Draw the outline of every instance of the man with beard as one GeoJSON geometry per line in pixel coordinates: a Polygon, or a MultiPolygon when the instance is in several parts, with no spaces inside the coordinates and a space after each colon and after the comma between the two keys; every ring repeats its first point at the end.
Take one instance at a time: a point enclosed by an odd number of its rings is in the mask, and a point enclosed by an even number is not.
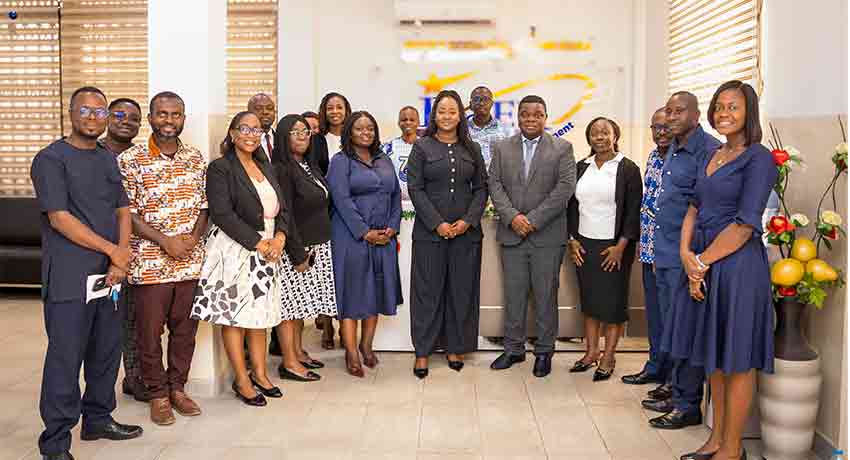
{"type": "Polygon", "coordinates": [[[484,86],[478,86],[471,92],[469,106],[473,113],[467,117],[470,135],[473,140],[480,145],[485,164],[489,167],[491,156],[491,145],[513,135],[511,131],[508,127],[503,126],[500,121],[494,118],[491,113],[494,102],[492,91],[484,86]]]}
{"type": "Polygon", "coordinates": [[[71,430],[83,415],[81,439],[87,441],[101,439],[124,440],[142,436],[142,427],[119,424],[110,416],[116,405],[115,384],[120,363],[122,328],[125,313],[109,295],[86,302],[87,278],[92,275],[106,274],[104,281],[109,286],[119,284],[125,279],[131,255],[129,248],[131,222],[128,201],[114,155],[97,144],[97,139],[105,130],[109,113],[106,98],[102,91],[93,87],[83,87],[74,92],[70,100],[71,135],[52,143],[36,155],[32,163],[31,177],[42,214],[42,270],[45,325],[48,341],[41,391],[40,409],[45,428],[38,441],[42,459],[71,460],[71,430]],[[85,362],[85,394],[80,396],[79,373],[85,362]]]}
{"type": "Polygon", "coordinates": [[[271,97],[264,93],[258,93],[249,100],[247,109],[256,115],[260,121],[264,133],[260,140],[262,148],[266,155],[267,160],[271,161],[272,153],[274,149],[274,143],[275,133],[272,127],[276,119],[276,111],[275,104],[271,97]]]}
{"type": "Polygon", "coordinates": [[[660,350],[663,328],[663,318],[667,305],[661,306],[658,302],[654,262],[655,262],[654,250],[656,227],[657,198],[661,189],[662,171],[667,152],[673,137],[666,123],[665,107],[661,107],[653,114],[650,127],[656,147],[649,155],[644,180],[644,191],[640,213],[639,259],[642,264],[642,273],[650,349],[649,358],[640,372],[622,377],[622,381],[627,384],[640,385],[654,382],[662,385],[649,392],[649,400],[666,400],[671,394],[669,381],[670,369],[670,361],[660,350]]]}
{"type": "Polygon", "coordinates": [[[134,256],[130,266],[129,283],[133,285],[142,379],[150,394],[150,419],[158,425],[169,425],[175,422],[172,408],[185,417],[201,414],[200,408],[184,391],[194,351],[197,321],[189,318],[204,255],[203,237],[207,227],[208,214],[205,190],[207,161],[199,150],[179,140],[186,119],[184,101],[174,92],[162,92],[152,97],[148,119],[152,132],[147,142],[130,148],[119,156],[119,163],[128,197],[133,227],[131,246],[134,256]],[[168,327],[168,370],[163,369],[161,339],[164,325],[168,327]]]}
{"type": "MultiPolygon", "coordinates": [[[[122,285],[119,307],[126,311],[124,326],[123,359],[125,374],[122,384],[122,392],[141,402],[147,402],[150,398],[149,394],[141,379],[137,355],[135,316],[135,303],[132,299],[132,294],[129,284],[125,281],[122,285]]],[[[111,152],[116,156],[133,146],[133,140],[138,134],[141,122],[141,108],[136,101],[126,98],[119,98],[110,102],[106,136],[99,140],[98,144],[111,152]]]]}
{"type": "MultiPolygon", "coordinates": [[[[689,92],[681,91],[670,96],[665,108],[666,122],[674,138],[668,150],[662,171],[661,189],[656,202],[656,225],[654,250],[658,301],[665,318],[663,327],[662,352],[670,352],[668,345],[682,331],[692,330],[681,321],[697,321],[693,311],[680,315],[675,311],[680,303],[675,301],[681,289],[688,288],[680,256],[681,227],[691,199],[695,194],[695,184],[706,155],[711,155],[721,145],[719,141],[704,131],[699,123],[700,113],[696,96],[689,92]]],[[[672,394],[669,399],[658,401],[647,400],[641,403],[645,409],[665,413],[649,421],[650,426],[661,429],[678,429],[702,423],[701,404],[705,377],[703,368],[692,366],[686,359],[673,359],[672,380],[672,394]]]]}

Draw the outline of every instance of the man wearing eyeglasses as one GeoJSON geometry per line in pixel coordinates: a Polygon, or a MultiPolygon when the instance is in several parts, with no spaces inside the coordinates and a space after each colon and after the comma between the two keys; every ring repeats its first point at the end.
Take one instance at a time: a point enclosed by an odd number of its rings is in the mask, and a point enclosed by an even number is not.
{"type": "Polygon", "coordinates": [[[110,415],[116,406],[115,387],[120,360],[125,311],[109,295],[86,302],[88,276],[105,274],[105,284],[111,286],[121,283],[126,276],[131,256],[129,245],[131,222],[128,200],[114,155],[97,145],[97,140],[106,128],[108,114],[106,97],[100,89],[85,86],[74,92],[70,100],[71,135],[52,143],[37,154],[32,162],[31,177],[42,214],[42,293],[48,343],[41,389],[40,409],[45,428],[39,438],[39,449],[43,459],[71,460],[71,430],[83,416],[80,438],[87,441],[99,439],[122,440],[138,437],[143,433],[141,427],[117,423],[110,415]],[[79,374],[85,362],[85,394],[80,395],[79,374]]]}
{"type": "Polygon", "coordinates": [[[263,132],[260,141],[261,146],[267,157],[267,160],[271,161],[274,148],[275,133],[272,127],[275,121],[276,115],[275,103],[270,96],[264,93],[258,93],[251,98],[248,103],[248,110],[256,115],[260,121],[263,132]]]}
{"type": "Polygon", "coordinates": [[[130,241],[133,254],[128,279],[133,288],[133,299],[136,304],[135,315],[142,379],[150,394],[150,418],[157,425],[170,425],[176,422],[173,410],[184,416],[195,416],[201,413],[200,407],[184,391],[194,351],[197,321],[189,318],[204,255],[204,236],[207,226],[208,214],[205,190],[207,161],[198,149],[179,140],[185,122],[185,105],[180,96],[171,92],[163,92],[154,96],[150,102],[148,118],[152,133],[148,141],[130,148],[117,158],[128,197],[133,226],[133,234],[130,241]],[[161,335],[166,325],[168,329],[168,369],[163,369],[161,335]]]}
{"type": "Polygon", "coordinates": [[[673,137],[672,132],[666,124],[665,106],[653,113],[650,127],[656,147],[648,156],[644,180],[644,192],[640,213],[640,223],[639,258],[642,263],[642,275],[650,348],[649,358],[640,372],[622,377],[623,384],[642,385],[650,383],[657,383],[661,385],[648,392],[648,403],[667,400],[672,394],[670,382],[672,363],[661,351],[661,342],[663,335],[663,312],[667,310],[659,304],[656,285],[654,248],[656,223],[655,218],[657,198],[661,190],[662,174],[665,157],[673,137]]]}
{"type": "Polygon", "coordinates": [[[491,112],[494,102],[492,91],[484,86],[480,86],[471,91],[469,106],[473,113],[467,118],[471,138],[480,145],[485,164],[489,167],[491,156],[491,145],[513,135],[512,130],[505,126],[498,120],[492,116],[491,112]]]}
{"type": "MultiPolygon", "coordinates": [[[[126,311],[126,317],[124,325],[123,360],[125,374],[122,383],[122,392],[141,402],[148,402],[150,397],[146,388],[142,382],[139,367],[136,340],[135,313],[135,302],[133,302],[130,286],[126,281],[122,285],[119,307],[126,311]]],[[[141,108],[137,102],[128,98],[119,98],[110,102],[106,133],[104,137],[98,140],[99,145],[117,156],[133,146],[133,140],[138,134],[141,122],[141,108]]]]}

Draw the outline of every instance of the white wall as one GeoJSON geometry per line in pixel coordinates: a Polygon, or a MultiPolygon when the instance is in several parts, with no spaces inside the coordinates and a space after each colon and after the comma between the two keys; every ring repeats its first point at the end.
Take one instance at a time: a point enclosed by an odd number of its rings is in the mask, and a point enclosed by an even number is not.
{"type": "MultiPolygon", "coordinates": [[[[543,0],[533,3],[493,0],[492,7],[495,24],[490,27],[425,28],[418,33],[414,28],[398,26],[392,0],[312,1],[281,0],[279,23],[279,109],[281,113],[317,110],[322,95],[331,90],[346,94],[355,109],[368,109],[378,120],[385,140],[398,135],[395,125],[398,108],[411,104],[421,108],[422,87],[416,83],[434,73],[439,77],[473,71],[478,74],[448,87],[458,90],[465,100],[476,85],[485,84],[495,91],[526,80],[558,73],[584,73],[598,82],[592,98],[572,120],[577,128],[571,137],[580,153],[585,151],[584,124],[596,115],[610,116],[626,127],[638,120],[640,126],[648,125],[642,85],[634,85],[645,76],[645,62],[636,48],[647,35],[642,23],[636,25],[644,10],[666,9],[664,0],[621,0],[601,2],[590,0],[543,0]],[[401,58],[402,44],[405,39],[426,39],[503,40],[517,44],[528,37],[531,24],[535,26],[538,40],[589,40],[594,48],[591,52],[546,53],[537,57],[525,55],[505,61],[454,63],[405,63],[401,58]]],[[[535,85],[503,97],[517,101],[525,94],[538,93],[549,102],[550,121],[567,111],[583,92],[583,82],[568,81],[535,85]]],[[[631,137],[621,144],[631,145],[631,137]]]]}

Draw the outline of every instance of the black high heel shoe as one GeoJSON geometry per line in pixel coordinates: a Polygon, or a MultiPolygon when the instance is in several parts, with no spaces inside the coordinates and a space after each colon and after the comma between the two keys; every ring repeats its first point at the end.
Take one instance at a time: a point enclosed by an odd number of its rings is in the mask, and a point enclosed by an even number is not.
{"type": "Polygon", "coordinates": [[[597,368],[593,376],[592,380],[595,382],[602,381],[610,379],[614,372],[616,364],[614,361],[610,369],[603,369],[601,366],[597,368]]]}
{"type": "Polygon", "coordinates": [[[685,454],[680,456],[680,460],[710,460],[717,452],[717,451],[709,453],[703,453],[693,452],[685,454]]]}
{"type": "Polygon", "coordinates": [[[579,373],[584,372],[588,370],[593,367],[598,365],[598,360],[595,360],[589,363],[586,363],[580,360],[575,362],[575,363],[569,371],[571,373],[579,373]]]}
{"type": "Polygon", "coordinates": [[[460,360],[456,361],[453,361],[448,358],[448,355],[446,355],[446,359],[448,363],[449,368],[450,368],[455,371],[459,372],[463,369],[464,365],[464,361],[460,360]]]}
{"type": "Polygon", "coordinates": [[[251,398],[246,397],[240,393],[236,382],[234,381],[232,385],[232,389],[234,392],[237,398],[247,405],[257,407],[262,407],[267,405],[267,401],[262,393],[258,393],[255,397],[251,398]]]}
{"type": "Polygon", "coordinates": [[[276,386],[272,386],[271,388],[264,388],[255,378],[253,374],[249,374],[249,378],[254,387],[263,395],[267,397],[274,398],[280,398],[284,396],[280,388],[276,386]]]}
{"type": "Polygon", "coordinates": [[[425,367],[427,368],[413,368],[413,374],[419,379],[423,379],[427,377],[429,373],[429,368],[425,367]]]}

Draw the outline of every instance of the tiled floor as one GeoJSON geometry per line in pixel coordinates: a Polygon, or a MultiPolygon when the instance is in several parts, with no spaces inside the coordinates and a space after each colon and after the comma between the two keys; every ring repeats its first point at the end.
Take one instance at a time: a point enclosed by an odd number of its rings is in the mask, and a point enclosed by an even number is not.
{"type": "MultiPolygon", "coordinates": [[[[283,400],[272,400],[267,408],[249,408],[228,395],[199,400],[205,414],[195,418],[180,418],[172,427],[157,427],[149,423],[147,406],[120,395],[115,418],[122,422],[144,425],[144,437],[127,442],[80,442],[76,429],[72,451],[79,460],[181,460],[222,459],[233,460],[272,459],[456,460],[491,459],[670,460],[698,446],[708,435],[704,426],[671,432],[652,430],[645,421],[652,415],[643,411],[638,403],[648,388],[622,385],[617,378],[601,383],[592,383],[591,373],[572,375],[566,369],[580,355],[573,353],[557,353],[554,372],[543,380],[531,376],[532,359],[507,371],[493,372],[488,367],[496,352],[483,352],[469,358],[462,373],[448,369],[441,355],[433,357],[431,375],[421,382],[411,375],[412,355],[399,353],[380,353],[382,363],[363,380],[345,375],[343,357],[339,350],[312,354],[326,362],[321,383],[278,382],[286,392],[283,400]]],[[[33,297],[0,296],[0,460],[39,459],[35,441],[42,427],[38,412],[38,397],[45,340],[40,305],[33,297]]],[[[619,354],[616,377],[641,368],[645,354],[619,354]]],[[[746,442],[751,459],[760,458],[758,442],[746,442]]]]}

